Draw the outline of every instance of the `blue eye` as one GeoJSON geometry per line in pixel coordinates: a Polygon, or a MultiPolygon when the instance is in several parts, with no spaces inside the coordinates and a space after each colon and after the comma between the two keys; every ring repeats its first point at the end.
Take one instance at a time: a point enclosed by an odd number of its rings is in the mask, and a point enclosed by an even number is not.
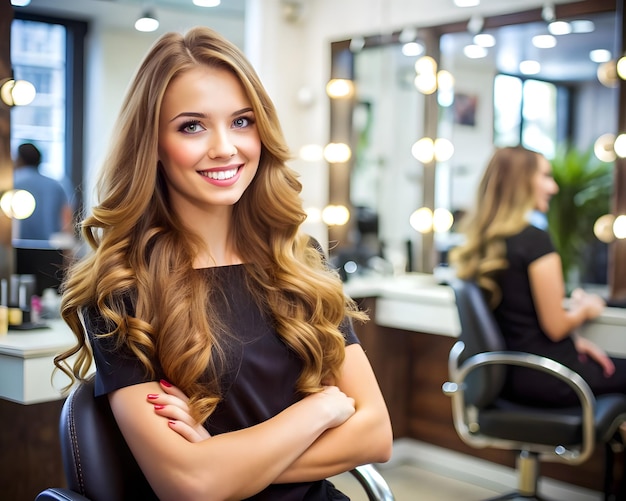
{"type": "Polygon", "coordinates": [[[194,134],[204,130],[204,129],[201,124],[197,121],[191,121],[185,123],[180,126],[179,131],[189,134],[194,134]]]}
{"type": "Polygon", "coordinates": [[[233,126],[236,128],[244,128],[252,125],[254,122],[253,118],[249,117],[237,117],[233,122],[233,126]]]}

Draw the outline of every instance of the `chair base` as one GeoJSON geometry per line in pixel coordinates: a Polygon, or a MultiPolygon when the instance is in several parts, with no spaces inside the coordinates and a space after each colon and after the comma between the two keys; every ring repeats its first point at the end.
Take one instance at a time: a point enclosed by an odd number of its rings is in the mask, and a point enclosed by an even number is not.
{"type": "Polygon", "coordinates": [[[490,498],[485,501],[498,501],[509,500],[530,501],[552,501],[547,498],[542,497],[537,494],[531,495],[524,495],[518,492],[510,492],[512,493],[505,494],[501,496],[490,498]]]}

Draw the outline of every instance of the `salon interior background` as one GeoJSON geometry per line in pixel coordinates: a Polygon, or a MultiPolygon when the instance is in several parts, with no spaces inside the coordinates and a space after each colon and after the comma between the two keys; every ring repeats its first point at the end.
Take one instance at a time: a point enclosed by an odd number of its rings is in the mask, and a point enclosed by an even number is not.
{"type": "MultiPolygon", "coordinates": [[[[244,48],[259,72],[277,106],[289,144],[296,154],[302,146],[311,144],[324,145],[329,141],[330,102],[324,90],[330,76],[330,45],[333,41],[370,34],[390,35],[408,26],[417,27],[467,21],[470,17],[491,16],[545,7],[547,2],[539,0],[482,0],[478,6],[459,8],[450,0],[434,3],[424,0],[224,0],[218,10],[204,9],[206,15],[188,7],[190,0],[155,0],[150,3],[161,25],[154,33],[138,33],[132,25],[147,3],[136,0],[32,0],[29,6],[15,9],[31,14],[78,19],[89,22],[85,52],[85,80],[83,142],[80,162],[82,166],[84,206],[90,207],[95,172],[106,149],[108,139],[127,84],[139,60],[157,36],[168,30],[182,30],[199,23],[213,27],[244,48]]],[[[291,164],[302,174],[304,206],[322,208],[328,204],[329,164],[323,160],[307,162],[297,158],[291,164]]],[[[328,243],[328,230],[324,222],[312,220],[307,223],[307,230],[324,243],[328,243]]],[[[573,2],[557,1],[548,3],[554,5],[573,2]]],[[[6,153],[2,165],[7,163],[6,153]]]]}

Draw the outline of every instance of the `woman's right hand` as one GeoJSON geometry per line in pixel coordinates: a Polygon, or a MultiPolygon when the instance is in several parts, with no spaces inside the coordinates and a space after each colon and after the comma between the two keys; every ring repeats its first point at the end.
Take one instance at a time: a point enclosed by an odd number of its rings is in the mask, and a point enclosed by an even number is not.
{"type": "Polygon", "coordinates": [[[319,405],[321,411],[327,414],[329,420],[327,428],[333,428],[340,425],[350,418],[356,412],[354,399],[348,396],[344,393],[336,386],[324,386],[322,391],[309,395],[305,398],[316,402],[316,405],[319,405]]]}
{"type": "Polygon", "coordinates": [[[155,413],[167,419],[170,428],[188,441],[193,443],[202,441],[210,438],[210,434],[202,424],[197,422],[192,418],[188,404],[189,399],[180,389],[163,380],[159,383],[164,393],[160,394],[151,394],[147,395],[147,399],[154,407],[155,413]]]}
{"type": "Polygon", "coordinates": [[[572,291],[571,298],[575,306],[584,310],[587,319],[592,319],[598,317],[603,311],[606,305],[606,304],[603,298],[595,294],[590,294],[581,289],[578,288],[572,291]]]}

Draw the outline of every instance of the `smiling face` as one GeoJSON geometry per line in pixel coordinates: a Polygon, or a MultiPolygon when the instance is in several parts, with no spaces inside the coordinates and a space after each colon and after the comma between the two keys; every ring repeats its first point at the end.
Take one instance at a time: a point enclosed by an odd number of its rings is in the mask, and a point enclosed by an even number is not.
{"type": "Polygon", "coordinates": [[[559,188],[552,175],[552,170],[551,165],[545,157],[541,156],[539,159],[538,167],[532,179],[532,184],[536,209],[544,213],[548,211],[551,197],[559,191],[559,188]]]}
{"type": "Polygon", "coordinates": [[[170,83],[164,95],[159,122],[159,154],[173,210],[184,220],[188,221],[204,217],[208,214],[220,214],[225,207],[229,212],[251,183],[257,171],[261,153],[261,144],[252,107],[239,80],[226,69],[199,66],[182,74],[170,83]]]}

